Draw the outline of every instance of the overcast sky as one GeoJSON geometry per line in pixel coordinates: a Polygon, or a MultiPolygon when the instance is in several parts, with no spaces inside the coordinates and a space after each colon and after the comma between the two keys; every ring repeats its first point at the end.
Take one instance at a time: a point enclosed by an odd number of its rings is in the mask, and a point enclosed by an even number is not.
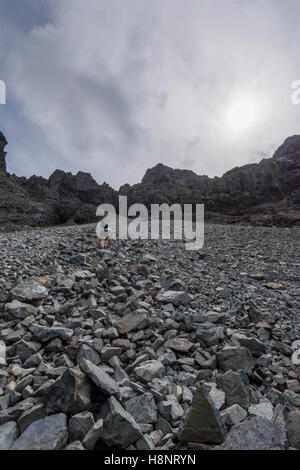
{"type": "Polygon", "coordinates": [[[300,78],[300,0],[0,0],[0,79],[7,83],[7,105],[0,105],[0,128],[8,139],[8,170],[19,175],[42,175],[47,177],[57,168],[74,172],[89,171],[99,183],[106,181],[117,189],[122,184],[139,182],[147,169],[160,162],[175,168],[189,168],[200,174],[219,176],[233,167],[269,157],[288,135],[300,134],[300,107],[291,103],[291,83],[300,78]]]}

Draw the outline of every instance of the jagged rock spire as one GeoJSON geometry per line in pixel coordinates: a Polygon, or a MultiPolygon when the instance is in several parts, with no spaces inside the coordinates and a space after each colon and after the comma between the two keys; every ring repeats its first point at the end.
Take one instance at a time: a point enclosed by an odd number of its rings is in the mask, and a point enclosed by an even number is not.
{"type": "Polygon", "coordinates": [[[7,141],[5,137],[1,131],[0,132],[0,171],[2,171],[6,172],[6,162],[5,157],[6,159],[6,153],[4,150],[7,144],[7,141]]]}

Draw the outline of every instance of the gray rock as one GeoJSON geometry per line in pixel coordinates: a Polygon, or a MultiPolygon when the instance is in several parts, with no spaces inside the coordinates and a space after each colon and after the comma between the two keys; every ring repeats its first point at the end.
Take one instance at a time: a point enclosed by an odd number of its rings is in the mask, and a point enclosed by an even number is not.
{"type": "Polygon", "coordinates": [[[0,451],[2,450],[9,450],[12,446],[18,435],[18,431],[16,423],[12,421],[10,421],[2,425],[0,425],[0,451]]]}
{"type": "Polygon", "coordinates": [[[83,440],[83,444],[85,448],[89,450],[93,450],[96,444],[100,438],[103,434],[103,419],[99,419],[96,423],[93,424],[91,428],[86,435],[83,440]]]}
{"type": "Polygon", "coordinates": [[[33,375],[30,374],[26,376],[19,380],[18,381],[15,387],[15,391],[19,393],[21,393],[25,387],[26,387],[32,383],[33,381],[33,375]]]}
{"type": "Polygon", "coordinates": [[[34,354],[27,359],[24,364],[24,368],[34,368],[38,366],[43,360],[41,355],[37,353],[35,354],[34,354]]]}
{"type": "Polygon", "coordinates": [[[293,352],[291,360],[292,364],[297,365],[295,366],[300,366],[300,348],[298,349],[297,350],[293,352]]]}
{"type": "Polygon", "coordinates": [[[172,429],[169,422],[163,417],[159,415],[158,418],[155,428],[155,429],[161,433],[160,437],[157,442],[159,441],[162,436],[168,434],[171,430],[172,429]]]}
{"type": "Polygon", "coordinates": [[[216,382],[219,388],[225,392],[225,399],[227,406],[231,406],[235,404],[241,405],[240,406],[245,409],[248,409],[250,402],[250,397],[249,388],[242,376],[238,372],[228,371],[224,374],[219,374],[216,378],[216,382]]]}
{"type": "Polygon", "coordinates": [[[80,349],[76,357],[76,362],[79,363],[81,359],[85,359],[90,361],[91,362],[95,365],[97,365],[101,363],[101,358],[99,354],[94,349],[84,344],[82,345],[81,345],[80,349]]]}
{"type": "Polygon", "coordinates": [[[11,291],[11,295],[17,299],[21,301],[32,301],[44,299],[48,296],[48,289],[38,282],[34,280],[28,280],[24,281],[20,281],[11,291]]]}
{"type": "Polygon", "coordinates": [[[225,372],[230,370],[237,371],[243,368],[247,373],[251,373],[254,367],[255,362],[250,352],[247,348],[241,347],[237,347],[225,346],[221,351],[216,354],[218,359],[219,365],[221,370],[225,372]]]}
{"type": "Polygon", "coordinates": [[[154,448],[153,442],[149,436],[145,435],[139,439],[135,444],[136,449],[139,450],[153,450],[154,448]]]}
{"type": "Polygon", "coordinates": [[[31,331],[35,338],[42,342],[47,342],[53,339],[54,338],[59,338],[63,340],[69,340],[73,335],[73,330],[67,328],[57,327],[48,327],[35,324],[30,327],[30,331],[31,331]]]}
{"type": "Polygon", "coordinates": [[[67,422],[66,414],[60,413],[61,414],[52,415],[32,423],[25,431],[15,442],[10,450],[61,450],[66,444],[68,439],[67,422]]]}
{"type": "Polygon", "coordinates": [[[300,394],[296,393],[291,390],[285,390],[284,393],[284,395],[289,402],[294,406],[298,408],[300,407],[300,394]]]}
{"type": "Polygon", "coordinates": [[[10,396],[11,395],[7,394],[0,397],[0,411],[3,410],[7,409],[9,407],[10,401],[10,396]]]}
{"type": "Polygon", "coordinates": [[[300,450],[300,413],[299,409],[295,409],[288,414],[286,421],[286,426],[290,445],[299,450],[300,450]]]}
{"type": "Polygon", "coordinates": [[[31,400],[30,399],[26,399],[20,402],[19,402],[15,405],[4,410],[0,411],[0,425],[10,421],[17,421],[17,419],[21,416],[23,412],[31,408],[32,408],[33,404],[31,400]]]}
{"type": "Polygon", "coordinates": [[[177,421],[183,417],[184,413],[183,409],[182,408],[178,402],[176,396],[174,395],[167,395],[165,400],[159,402],[158,407],[159,411],[162,416],[168,420],[173,421],[177,421]]]}
{"type": "Polygon", "coordinates": [[[259,403],[255,405],[251,405],[248,410],[248,413],[251,415],[260,416],[265,418],[271,421],[273,416],[274,409],[272,404],[268,399],[264,398],[262,398],[259,402],[259,403]]]}
{"type": "Polygon", "coordinates": [[[157,422],[157,408],[155,402],[151,393],[146,393],[144,394],[133,398],[125,402],[124,406],[126,410],[130,413],[137,423],[146,424],[153,424],[157,422]]]}
{"type": "Polygon", "coordinates": [[[135,330],[139,330],[145,328],[148,324],[149,326],[149,320],[147,312],[141,312],[139,313],[131,313],[127,315],[126,315],[119,320],[117,321],[115,325],[118,330],[120,334],[125,334],[135,330]]]}
{"type": "Polygon", "coordinates": [[[15,346],[16,350],[16,353],[19,357],[22,362],[25,361],[31,356],[35,353],[37,353],[41,348],[41,344],[36,342],[20,340],[15,346]]]}
{"type": "Polygon", "coordinates": [[[99,418],[103,418],[103,429],[99,437],[107,446],[124,449],[133,444],[143,436],[140,428],[133,418],[112,395],[104,404],[101,409],[99,418]]]}
{"type": "Polygon", "coordinates": [[[189,294],[183,291],[173,291],[169,290],[158,296],[158,300],[161,302],[166,303],[170,303],[176,306],[185,305],[192,301],[192,296],[189,294]]]}
{"type": "Polygon", "coordinates": [[[215,450],[285,450],[287,447],[287,436],[283,425],[278,423],[274,423],[262,417],[254,417],[246,420],[232,427],[224,443],[221,445],[215,448],[215,450]]]}
{"type": "Polygon", "coordinates": [[[140,379],[145,382],[149,382],[153,380],[154,377],[162,378],[164,374],[165,370],[165,369],[163,365],[160,361],[156,360],[150,360],[144,362],[137,366],[134,370],[135,375],[140,379]]]}
{"type": "Polygon", "coordinates": [[[43,404],[42,405],[41,403],[34,406],[28,410],[23,412],[19,419],[18,420],[18,424],[20,431],[21,434],[26,430],[28,426],[32,424],[34,422],[45,417],[46,415],[46,410],[43,404]]]}
{"type": "Polygon", "coordinates": [[[210,442],[218,444],[223,442],[226,436],[226,430],[221,417],[212,400],[206,391],[201,387],[199,387],[194,396],[192,405],[186,417],[179,433],[179,440],[186,442],[210,442]]]}
{"type": "Polygon", "coordinates": [[[266,348],[264,343],[258,340],[254,337],[244,335],[240,333],[236,333],[230,338],[236,340],[240,345],[245,347],[249,349],[251,351],[257,351],[262,352],[264,353],[266,348]]]}
{"type": "Polygon", "coordinates": [[[74,441],[70,443],[62,450],[71,451],[82,451],[86,450],[80,441],[74,441]]]}
{"type": "Polygon", "coordinates": [[[36,308],[29,304],[26,304],[21,302],[17,300],[13,300],[12,302],[6,304],[5,307],[5,311],[7,312],[9,319],[16,320],[18,320],[26,318],[31,315],[35,315],[37,311],[36,308]]]}
{"type": "Polygon", "coordinates": [[[78,254],[71,256],[69,260],[71,264],[82,264],[86,262],[86,256],[83,254],[78,254]]]}
{"type": "Polygon", "coordinates": [[[201,340],[208,346],[213,346],[218,344],[221,338],[222,340],[223,336],[223,331],[222,327],[216,327],[210,324],[204,324],[199,326],[198,327],[196,333],[196,337],[201,340]]]}
{"type": "Polygon", "coordinates": [[[74,415],[70,418],[68,430],[69,432],[69,441],[82,441],[94,424],[94,419],[92,413],[88,411],[86,411],[74,415]]]}
{"type": "Polygon", "coordinates": [[[231,406],[222,411],[221,412],[221,416],[223,420],[226,425],[231,426],[235,425],[244,420],[247,416],[247,411],[243,409],[240,405],[236,404],[235,404],[231,406]]]}
{"type": "Polygon", "coordinates": [[[102,348],[101,353],[101,357],[104,362],[109,362],[113,357],[115,358],[119,356],[123,353],[123,349],[122,348],[106,346],[107,347],[102,348]]]}
{"type": "Polygon", "coordinates": [[[6,345],[3,340],[2,342],[0,339],[0,366],[3,365],[3,366],[6,365],[6,345]]]}
{"type": "Polygon", "coordinates": [[[104,369],[91,363],[91,362],[83,358],[80,362],[80,367],[88,376],[92,381],[99,389],[103,395],[107,396],[114,395],[118,395],[118,384],[106,373],[104,369]]]}
{"type": "Polygon", "coordinates": [[[220,410],[225,404],[225,393],[221,390],[219,390],[214,382],[210,382],[212,383],[207,383],[204,385],[208,385],[210,388],[209,395],[212,399],[217,409],[220,410]]]}
{"type": "Polygon", "coordinates": [[[184,353],[188,353],[193,345],[189,340],[190,339],[177,337],[175,338],[169,339],[165,344],[164,346],[178,352],[184,353]]]}
{"type": "Polygon", "coordinates": [[[48,391],[47,404],[49,407],[56,411],[62,411],[66,413],[77,413],[81,411],[85,411],[89,409],[91,405],[90,396],[91,393],[90,384],[86,376],[82,372],[75,369],[67,369],[50,387],[48,391]]]}

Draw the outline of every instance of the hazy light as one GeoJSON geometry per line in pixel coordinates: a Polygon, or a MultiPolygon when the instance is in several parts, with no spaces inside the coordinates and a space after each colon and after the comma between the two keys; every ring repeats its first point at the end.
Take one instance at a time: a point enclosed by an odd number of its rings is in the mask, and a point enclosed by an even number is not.
{"type": "Polygon", "coordinates": [[[233,136],[238,136],[248,131],[258,124],[260,120],[261,116],[261,106],[258,99],[254,96],[236,96],[229,104],[228,108],[225,114],[225,123],[226,129],[229,134],[233,136]]]}

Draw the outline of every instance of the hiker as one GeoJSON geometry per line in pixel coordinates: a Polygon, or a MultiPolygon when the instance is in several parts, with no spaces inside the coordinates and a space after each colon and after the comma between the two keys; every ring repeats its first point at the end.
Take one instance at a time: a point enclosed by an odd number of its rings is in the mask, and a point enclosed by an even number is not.
{"type": "Polygon", "coordinates": [[[110,227],[109,227],[107,223],[102,229],[98,231],[99,243],[99,247],[103,248],[111,245],[112,237],[112,232],[110,227]]]}

